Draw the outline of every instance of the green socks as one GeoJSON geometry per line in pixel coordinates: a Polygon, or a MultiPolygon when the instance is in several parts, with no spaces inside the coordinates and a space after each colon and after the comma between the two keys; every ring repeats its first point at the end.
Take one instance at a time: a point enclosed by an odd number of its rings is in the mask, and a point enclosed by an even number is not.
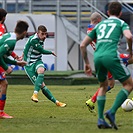
{"type": "Polygon", "coordinates": [[[50,91],[45,85],[42,89],[42,93],[50,100],[55,103],[56,103],[56,100],[50,91]]]}
{"type": "Polygon", "coordinates": [[[106,98],[105,94],[104,96],[99,96],[97,97],[98,111],[98,116],[99,114],[98,118],[103,119],[104,119],[104,114],[103,116],[104,109],[106,98]]]}
{"type": "Polygon", "coordinates": [[[124,89],[121,89],[117,95],[113,105],[110,111],[111,111],[112,115],[113,113],[114,115],[117,110],[121,105],[127,98],[129,94],[129,93],[126,89],[122,88],[124,89]]]}
{"type": "Polygon", "coordinates": [[[34,90],[35,91],[39,92],[41,88],[42,84],[44,80],[44,74],[38,74],[37,79],[36,78],[34,90]]]}
{"type": "MultiPolygon", "coordinates": [[[[44,81],[44,74],[38,74],[38,76],[35,82],[34,92],[39,92],[41,88],[42,84],[44,81]]],[[[56,100],[50,91],[45,85],[42,89],[42,93],[50,100],[55,103],[56,103],[56,100]]]]}
{"type": "MultiPolygon", "coordinates": [[[[113,105],[110,110],[112,114],[115,114],[117,110],[121,105],[127,98],[129,94],[129,93],[126,89],[122,88],[124,89],[121,89],[117,95],[113,105]]],[[[104,108],[106,99],[106,96],[99,96],[97,97],[98,109],[98,114],[100,119],[104,119],[103,112],[104,112],[104,108]]]]}

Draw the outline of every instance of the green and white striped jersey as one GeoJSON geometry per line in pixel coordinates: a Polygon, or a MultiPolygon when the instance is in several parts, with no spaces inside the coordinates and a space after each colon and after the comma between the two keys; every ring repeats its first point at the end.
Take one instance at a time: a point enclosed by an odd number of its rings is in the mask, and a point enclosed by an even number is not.
{"type": "Polygon", "coordinates": [[[44,48],[44,42],[38,38],[38,37],[37,33],[29,37],[28,41],[27,41],[25,46],[24,49],[24,53],[23,51],[24,55],[24,59],[28,64],[26,65],[31,65],[37,61],[40,60],[42,60],[42,54],[52,54],[52,52],[44,49],[43,46],[44,48]]]}
{"type": "Polygon", "coordinates": [[[0,36],[0,56],[4,56],[3,55],[6,57],[10,55],[11,55],[12,51],[13,51],[17,41],[16,38],[16,34],[14,33],[7,33],[2,36],[0,36]]]}
{"type": "MultiPolygon", "coordinates": [[[[9,66],[5,63],[7,63],[7,59],[8,61],[9,65],[11,60],[10,60],[6,57],[10,56],[15,47],[17,41],[16,36],[17,35],[13,32],[14,33],[7,33],[2,36],[0,36],[0,64],[6,71],[8,67],[9,66]]],[[[14,64],[16,64],[16,61],[14,61],[14,64]]]]}

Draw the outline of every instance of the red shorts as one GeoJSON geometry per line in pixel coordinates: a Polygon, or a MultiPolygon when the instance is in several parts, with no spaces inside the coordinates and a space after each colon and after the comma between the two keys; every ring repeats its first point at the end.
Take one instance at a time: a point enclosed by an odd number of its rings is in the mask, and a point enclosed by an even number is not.
{"type": "Polygon", "coordinates": [[[0,68],[0,80],[4,80],[6,78],[5,71],[1,66],[0,68]]]}
{"type": "Polygon", "coordinates": [[[112,74],[108,71],[108,80],[111,80],[113,78],[112,74]]]}

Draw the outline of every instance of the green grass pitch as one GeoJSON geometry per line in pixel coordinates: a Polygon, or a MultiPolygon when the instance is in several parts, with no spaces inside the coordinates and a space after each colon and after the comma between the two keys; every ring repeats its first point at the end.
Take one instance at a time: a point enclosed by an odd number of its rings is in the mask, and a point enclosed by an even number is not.
{"type": "MultiPolygon", "coordinates": [[[[39,102],[37,103],[32,102],[30,98],[31,98],[33,91],[33,86],[23,85],[9,85],[7,94],[8,94],[5,108],[5,112],[15,117],[12,119],[0,119],[0,133],[115,133],[113,132],[122,133],[129,133],[133,132],[133,111],[131,112],[124,112],[121,108],[117,111],[116,120],[119,129],[116,131],[113,129],[98,129],[97,126],[97,114],[96,116],[89,112],[87,106],[86,108],[85,102],[89,97],[91,95],[97,90],[98,86],[98,85],[76,86],[48,86],[48,87],[56,98],[61,101],[67,103],[67,107],[65,108],[56,107],[52,102],[46,99],[41,92],[40,90],[39,95],[39,102]]],[[[117,93],[120,89],[122,86],[117,84],[113,90],[111,90],[111,93],[107,93],[107,99],[105,111],[110,108],[117,93]]],[[[129,96],[129,98],[133,98],[133,93],[129,96]]],[[[97,103],[96,105],[96,112],[97,110],[97,103]]]]}

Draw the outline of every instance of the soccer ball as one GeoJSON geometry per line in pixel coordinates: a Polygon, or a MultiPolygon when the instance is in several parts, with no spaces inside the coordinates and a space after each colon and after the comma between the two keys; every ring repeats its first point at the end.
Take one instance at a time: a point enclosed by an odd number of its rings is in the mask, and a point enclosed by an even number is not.
{"type": "Polygon", "coordinates": [[[130,99],[126,99],[121,106],[124,111],[127,112],[132,111],[133,109],[133,101],[130,99]]]}

